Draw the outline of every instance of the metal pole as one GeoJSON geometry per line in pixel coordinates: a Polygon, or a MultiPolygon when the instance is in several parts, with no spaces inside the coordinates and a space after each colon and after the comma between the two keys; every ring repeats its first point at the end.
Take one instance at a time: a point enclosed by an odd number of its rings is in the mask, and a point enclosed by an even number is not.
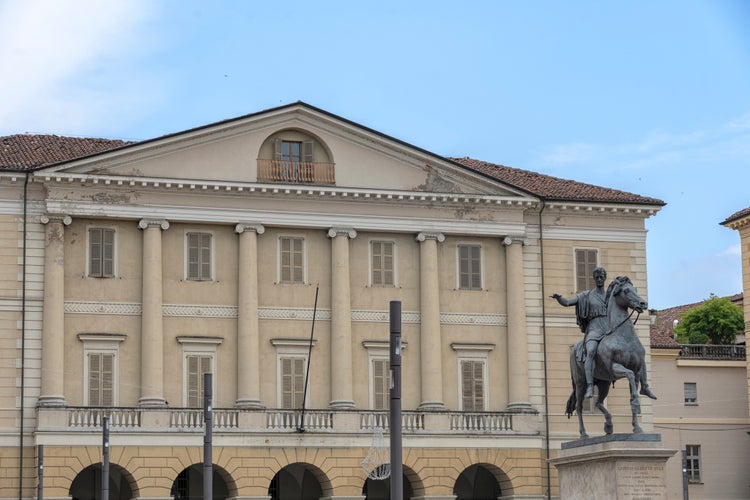
{"type": "Polygon", "coordinates": [[[390,365],[391,377],[390,400],[390,457],[391,465],[390,488],[390,500],[403,500],[402,442],[401,377],[401,301],[390,301],[390,365]]]}
{"type": "Polygon", "coordinates": [[[38,487],[37,488],[37,500],[43,500],[43,449],[43,445],[39,444],[37,448],[38,449],[37,454],[38,487]]]}
{"type": "Polygon", "coordinates": [[[681,453],[682,455],[682,476],[683,496],[683,500],[689,500],[688,478],[687,463],[687,458],[686,449],[683,449],[681,453]]]}
{"type": "Polygon", "coordinates": [[[105,415],[102,419],[102,433],[103,441],[102,456],[103,454],[102,463],[101,494],[101,500],[109,500],[109,487],[110,465],[109,426],[109,417],[105,415]]]}
{"type": "Polygon", "coordinates": [[[212,478],[212,373],[204,373],[204,444],[203,475],[203,500],[212,500],[213,487],[212,478]]]}

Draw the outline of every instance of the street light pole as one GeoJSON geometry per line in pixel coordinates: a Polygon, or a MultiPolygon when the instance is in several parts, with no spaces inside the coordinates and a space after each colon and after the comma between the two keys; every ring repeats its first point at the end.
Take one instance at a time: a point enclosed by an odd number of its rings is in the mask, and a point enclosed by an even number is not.
{"type": "Polygon", "coordinates": [[[391,463],[390,490],[390,499],[395,500],[403,500],[402,444],[402,432],[401,423],[402,419],[401,396],[401,301],[390,301],[390,363],[391,377],[390,400],[390,459],[391,463]]]}

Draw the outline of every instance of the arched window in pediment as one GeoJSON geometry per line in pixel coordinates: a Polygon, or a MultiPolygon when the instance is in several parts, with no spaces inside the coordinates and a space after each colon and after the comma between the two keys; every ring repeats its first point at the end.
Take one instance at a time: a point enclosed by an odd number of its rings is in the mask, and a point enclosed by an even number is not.
{"type": "Polygon", "coordinates": [[[329,149],[321,139],[305,131],[297,129],[285,129],[271,135],[262,143],[258,156],[258,181],[300,184],[322,184],[331,185],[335,184],[335,174],[333,158],[329,149]]]}

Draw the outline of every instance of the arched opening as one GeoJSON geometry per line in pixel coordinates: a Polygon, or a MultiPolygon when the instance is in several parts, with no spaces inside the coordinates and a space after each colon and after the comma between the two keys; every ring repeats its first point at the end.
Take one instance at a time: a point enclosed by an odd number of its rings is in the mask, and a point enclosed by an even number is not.
{"type": "Polygon", "coordinates": [[[260,147],[258,154],[258,170],[257,177],[259,181],[270,182],[313,184],[335,184],[335,176],[333,156],[327,145],[318,137],[305,130],[297,129],[284,129],[274,133],[267,138],[260,147]]]}
{"type": "MultiPolygon", "coordinates": [[[[362,494],[366,500],[390,500],[391,477],[381,480],[366,479],[362,490],[362,494]]],[[[416,478],[416,474],[409,468],[403,466],[402,493],[404,500],[413,498],[415,488],[411,480],[416,478]]]]}
{"type": "MultiPolygon", "coordinates": [[[[69,490],[69,494],[72,500],[100,500],[102,487],[102,463],[97,463],[89,466],[82,470],[74,479],[69,490]]],[[[137,492],[133,478],[128,471],[116,464],[110,464],[109,477],[109,498],[112,500],[129,500],[135,497],[137,492]]]]}
{"type": "Polygon", "coordinates": [[[456,500],[495,500],[501,496],[502,492],[500,483],[505,476],[501,470],[491,465],[486,465],[474,464],[463,471],[458,477],[454,486],[453,493],[456,497],[456,500]]]}
{"type": "MultiPolygon", "coordinates": [[[[203,464],[194,464],[186,468],[178,475],[173,484],[171,489],[170,494],[175,500],[199,500],[203,498],[203,464]]],[[[214,500],[225,500],[234,494],[234,487],[232,479],[224,469],[215,465],[212,466],[212,495],[214,500]]]]}
{"type": "Polygon", "coordinates": [[[269,485],[268,494],[271,500],[317,500],[322,497],[324,488],[327,481],[320,470],[310,464],[300,463],[295,463],[287,466],[280,470],[274,477],[269,485]]]}

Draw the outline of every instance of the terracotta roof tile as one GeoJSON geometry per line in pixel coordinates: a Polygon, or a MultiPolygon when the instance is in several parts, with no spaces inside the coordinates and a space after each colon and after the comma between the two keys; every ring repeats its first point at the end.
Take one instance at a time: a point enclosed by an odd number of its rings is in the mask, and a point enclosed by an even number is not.
{"type": "Polygon", "coordinates": [[[551,201],[576,201],[657,205],[662,206],[666,204],[661,200],[622,191],[555,177],[520,169],[465,157],[463,158],[448,158],[452,161],[518,188],[530,194],[544,198],[551,201]]]}
{"type": "Polygon", "coordinates": [[[52,135],[19,134],[0,137],[0,170],[29,170],[95,154],[125,146],[133,143],[128,141],[93,138],[81,138],[52,135]]]}
{"type": "Polygon", "coordinates": [[[744,217],[750,215],[750,207],[748,207],[733,214],[726,218],[721,224],[723,225],[744,217]]]}

